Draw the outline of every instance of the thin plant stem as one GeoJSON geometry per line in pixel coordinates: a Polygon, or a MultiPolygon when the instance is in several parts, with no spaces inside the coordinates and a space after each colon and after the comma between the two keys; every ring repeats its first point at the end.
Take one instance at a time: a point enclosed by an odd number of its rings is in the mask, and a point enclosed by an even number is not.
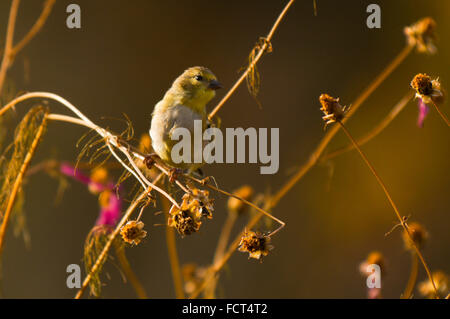
{"type": "Polygon", "coordinates": [[[258,53],[242,75],[238,79],[233,86],[210,113],[207,118],[210,120],[214,117],[229,98],[233,95],[236,90],[245,79],[249,73],[255,66],[263,55],[266,50],[269,46],[269,44],[275,32],[289,9],[295,0],[290,0],[279,15],[277,19],[271,29],[269,33],[265,38],[265,40],[258,53]]]}
{"type": "Polygon", "coordinates": [[[446,116],[440,109],[437,104],[433,101],[431,101],[431,103],[435,108],[441,117],[445,122],[447,125],[448,126],[450,127],[450,122],[448,118],[446,116]]]}
{"type": "MultiPolygon", "coordinates": [[[[184,299],[185,297],[183,286],[183,280],[176,245],[176,235],[174,229],[171,227],[166,226],[166,241],[169,258],[173,280],[175,290],[176,298],[179,299],[184,299]]],[[[161,197],[165,217],[166,221],[169,217],[170,203],[166,198],[161,197]]]]}
{"type": "Polygon", "coordinates": [[[119,245],[115,243],[114,247],[120,266],[129,282],[130,282],[137,295],[139,299],[147,299],[148,297],[146,292],[143,286],[134,272],[131,267],[127,258],[125,254],[125,248],[123,245],[119,245]]]}
{"type": "Polygon", "coordinates": [[[37,148],[37,146],[45,130],[47,120],[45,116],[38,129],[30,147],[27,153],[21,166],[18,174],[13,185],[8,201],[1,226],[0,227],[0,256],[3,249],[4,240],[7,228],[12,211],[14,206],[15,200],[22,184],[23,178],[37,148]]]}
{"type": "Polygon", "coordinates": [[[262,213],[258,213],[253,216],[251,220],[247,224],[245,228],[244,228],[230,245],[223,257],[221,258],[211,266],[204,280],[197,288],[189,297],[190,299],[194,299],[198,297],[201,292],[207,287],[211,280],[213,280],[217,272],[218,273],[231,257],[238,247],[241,239],[246,229],[250,229],[256,225],[259,220],[263,215],[262,213]]]}
{"type": "MultiPolygon", "coordinates": [[[[384,130],[400,113],[414,96],[414,92],[409,92],[396,104],[382,121],[377,124],[374,128],[365,135],[357,140],[358,145],[361,146],[365,144],[374,138],[384,130]]],[[[325,154],[321,157],[321,161],[324,162],[336,157],[351,150],[355,149],[354,145],[351,143],[346,146],[329,153],[325,154]]]]}
{"type": "MultiPolygon", "coordinates": [[[[231,231],[237,219],[237,213],[229,211],[226,218],[225,223],[223,224],[216,249],[213,260],[213,264],[217,263],[225,254],[231,231]]],[[[215,298],[215,292],[217,284],[218,279],[217,277],[205,288],[205,298],[210,299],[215,298]]]]}
{"type": "Polygon", "coordinates": [[[410,274],[407,285],[401,297],[403,299],[410,299],[412,295],[417,280],[418,270],[419,260],[416,253],[415,252],[411,252],[411,269],[410,274]]]}
{"type": "Polygon", "coordinates": [[[0,96],[1,94],[6,74],[12,60],[11,52],[13,48],[13,42],[14,32],[17,15],[18,9],[21,0],[13,0],[11,4],[7,28],[6,38],[4,52],[0,69],[0,96]]]}
{"type": "MultiPolygon", "coordinates": [[[[301,166],[297,173],[292,176],[271,199],[270,209],[271,208],[275,207],[278,203],[297,183],[317,162],[326,147],[339,130],[339,126],[332,126],[327,132],[311,155],[306,163],[301,166]]],[[[411,52],[414,46],[410,45],[406,45],[398,55],[394,59],[370,84],[359,96],[352,105],[343,122],[347,121],[376,89],[405,59],[411,52]]]]}
{"type": "Polygon", "coordinates": [[[17,14],[20,1],[18,0],[13,0],[11,6],[10,13],[8,21],[7,32],[5,44],[2,61],[0,68],[0,96],[2,91],[7,71],[10,67],[15,57],[31,40],[42,28],[46,21],[49,15],[56,0],[48,0],[44,3],[44,7],[40,15],[34,24],[24,37],[14,46],[13,42],[15,25],[16,23],[17,14]]]}
{"type": "Polygon", "coordinates": [[[52,8],[55,3],[56,0],[46,0],[45,4],[44,2],[44,7],[40,15],[34,24],[25,36],[12,48],[11,53],[12,57],[13,57],[19,53],[30,41],[42,28],[51,12],[52,8]]]}
{"type": "MultiPolygon", "coordinates": [[[[99,268],[103,263],[106,258],[111,247],[115,239],[118,235],[122,226],[126,223],[136,208],[142,200],[144,200],[152,188],[149,187],[139,195],[130,205],[127,209],[124,215],[114,230],[109,236],[108,240],[102,250],[94,264],[85,278],[83,282],[81,287],[75,296],[75,299],[80,299],[90,282],[94,274],[99,268]]],[[[163,175],[161,172],[155,179],[152,183],[157,183],[163,175]]]]}
{"type": "Polygon", "coordinates": [[[269,234],[266,236],[272,236],[282,229],[284,226],[285,228],[285,222],[282,221],[266,211],[266,210],[261,208],[254,204],[242,198],[241,197],[219,188],[209,184],[205,184],[205,182],[188,175],[185,175],[186,177],[199,183],[215,191],[223,194],[229,197],[232,197],[237,199],[241,201],[247,205],[255,209],[259,212],[263,214],[280,224],[280,226],[269,234]]]}
{"type": "MultiPolygon", "coordinates": [[[[309,159],[280,189],[280,190],[267,201],[264,207],[264,211],[268,211],[275,207],[278,203],[296,184],[317,162],[326,147],[339,130],[339,126],[333,126],[327,132],[311,155],[309,159]]],[[[406,58],[411,53],[414,46],[407,44],[402,50],[389,64],[369,85],[358,97],[352,105],[344,121],[348,120],[375,90],[406,58]]],[[[215,275],[226,263],[231,256],[236,250],[243,235],[246,229],[251,229],[259,220],[264,215],[261,213],[255,215],[248,223],[244,229],[237,236],[230,246],[223,258],[212,266],[207,276],[200,286],[190,296],[190,298],[196,298],[205,288],[215,275]]]]}
{"type": "Polygon", "coordinates": [[[106,144],[109,149],[111,153],[122,166],[126,168],[141,184],[144,189],[148,186],[157,191],[163,195],[167,198],[177,207],[179,207],[177,202],[165,191],[159,187],[153,184],[145,178],[138,168],[125,148],[119,145],[117,141],[117,137],[112,135],[104,129],[100,127],[89,121],[79,119],[68,116],[57,114],[49,114],[48,119],[59,121],[67,122],[84,126],[94,129],[97,133],[106,138],[106,144]],[[111,144],[120,149],[127,157],[134,170],[125,163],[117,154],[112,147],[111,144]]]}
{"type": "Polygon", "coordinates": [[[436,298],[438,298],[437,290],[429,268],[421,253],[413,239],[411,234],[408,228],[405,220],[400,213],[390,194],[381,178],[378,174],[375,169],[359,146],[345,126],[341,121],[337,122],[358,151],[362,158],[369,168],[383,190],[399,221],[405,232],[406,232],[417,255],[421,261],[425,269],[429,279],[433,286],[436,298]]]}

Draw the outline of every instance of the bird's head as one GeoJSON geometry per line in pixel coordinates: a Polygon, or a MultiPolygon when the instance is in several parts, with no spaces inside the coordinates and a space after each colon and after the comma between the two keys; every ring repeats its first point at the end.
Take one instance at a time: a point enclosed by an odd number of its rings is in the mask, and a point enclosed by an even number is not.
{"type": "Polygon", "coordinates": [[[187,69],[175,80],[170,90],[170,94],[182,104],[192,108],[198,112],[204,113],[206,105],[215,95],[216,90],[222,87],[222,86],[215,76],[208,68],[204,67],[196,66],[187,69]]]}

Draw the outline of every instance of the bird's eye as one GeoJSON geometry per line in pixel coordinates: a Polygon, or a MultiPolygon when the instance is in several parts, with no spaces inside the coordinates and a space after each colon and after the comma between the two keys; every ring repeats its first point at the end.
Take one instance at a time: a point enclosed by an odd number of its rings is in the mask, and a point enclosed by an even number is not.
{"type": "Polygon", "coordinates": [[[200,75],[196,75],[194,78],[198,81],[202,81],[203,79],[204,78],[200,75]]]}

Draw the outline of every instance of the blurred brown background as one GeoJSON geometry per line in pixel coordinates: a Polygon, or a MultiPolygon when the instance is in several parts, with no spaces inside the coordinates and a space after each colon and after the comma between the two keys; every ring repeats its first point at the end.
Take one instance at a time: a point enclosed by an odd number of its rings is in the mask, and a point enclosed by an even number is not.
{"type": "MultiPolygon", "coordinates": [[[[178,75],[188,66],[203,65],[211,68],[225,86],[212,105],[231,87],[258,37],[266,35],[286,1],[206,1],[134,1],[78,0],[82,13],[82,28],[70,30],[65,25],[67,1],[58,0],[44,28],[17,58],[8,75],[18,90],[55,92],[68,99],[93,120],[118,130],[124,127],[120,122],[101,117],[121,118],[125,112],[132,120],[137,136],[148,130],[153,106],[178,75]],[[24,77],[25,63],[29,63],[29,82],[24,77]]],[[[415,73],[424,72],[439,77],[446,88],[450,82],[449,58],[450,2],[445,0],[359,1],[318,0],[318,17],[313,16],[313,0],[295,2],[273,39],[274,52],[264,57],[259,65],[262,81],[260,96],[261,111],[243,84],[219,114],[225,127],[280,127],[280,170],[275,176],[259,175],[259,165],[215,165],[204,169],[207,175],[214,175],[222,188],[232,190],[247,182],[260,191],[277,190],[307,158],[324,133],[317,97],[324,92],[340,97],[343,104],[351,104],[355,98],[404,46],[403,27],[427,15],[437,20],[439,39],[437,56],[427,56],[414,53],[388,78],[347,124],[355,136],[360,136],[377,123],[409,89],[409,83],[415,73]],[[382,9],[382,29],[372,31],[365,26],[368,3],[379,3],[382,9]]],[[[387,238],[383,235],[394,225],[396,218],[377,183],[355,151],[334,159],[335,172],[330,181],[328,167],[318,166],[311,170],[272,212],[287,223],[287,227],[273,238],[274,250],[261,264],[238,252],[232,257],[220,280],[219,296],[245,298],[365,298],[365,280],[358,274],[358,265],[371,250],[379,249],[388,259],[388,273],[383,279],[384,297],[398,298],[406,284],[411,260],[403,247],[399,229],[387,238]]],[[[424,224],[431,235],[423,253],[432,269],[450,272],[449,227],[449,131],[443,122],[432,109],[423,129],[416,127],[417,105],[411,102],[391,125],[363,148],[389,187],[402,213],[424,224]]],[[[82,185],[73,182],[61,205],[53,205],[57,182],[42,173],[31,178],[26,187],[26,212],[32,241],[30,250],[9,231],[3,257],[1,286],[2,296],[9,298],[72,298],[76,292],[66,287],[66,265],[81,262],[84,240],[98,215],[97,199],[82,185]]],[[[173,298],[174,294],[163,228],[151,225],[164,222],[162,215],[152,216],[160,207],[144,215],[149,235],[144,243],[127,251],[131,263],[152,298],[173,298]]],[[[177,241],[181,263],[210,264],[225,213],[225,197],[216,195],[216,209],[213,220],[205,222],[199,233],[177,241]]],[[[74,162],[79,151],[74,145],[85,130],[70,124],[53,123],[33,163],[54,156],[74,162]]],[[[130,284],[124,284],[116,267],[108,264],[103,297],[135,298],[130,284]]],[[[15,38],[20,39],[34,22],[42,7],[42,1],[21,1],[15,38]]],[[[3,47],[10,1],[2,0],[0,4],[0,43],[3,47]]],[[[328,149],[346,145],[346,137],[340,132],[328,149]]],[[[18,107],[18,119],[32,103],[25,103],[18,107]]],[[[64,108],[52,102],[53,111],[65,112],[64,108]]],[[[244,218],[238,222],[235,233],[246,223],[244,218]]],[[[426,279],[421,266],[419,280],[426,279]]],[[[450,114],[447,101],[443,111],[450,114]]]]}

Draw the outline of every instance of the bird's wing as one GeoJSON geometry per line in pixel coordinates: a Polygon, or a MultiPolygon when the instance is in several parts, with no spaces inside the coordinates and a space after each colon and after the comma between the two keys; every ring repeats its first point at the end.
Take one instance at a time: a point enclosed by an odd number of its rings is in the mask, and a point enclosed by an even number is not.
{"type": "Polygon", "coordinates": [[[194,132],[194,121],[199,120],[203,121],[205,117],[200,114],[185,106],[181,105],[178,105],[171,108],[167,113],[168,117],[166,122],[168,130],[167,129],[168,134],[168,138],[171,139],[173,133],[176,128],[184,128],[188,129],[192,137],[194,132]]]}

